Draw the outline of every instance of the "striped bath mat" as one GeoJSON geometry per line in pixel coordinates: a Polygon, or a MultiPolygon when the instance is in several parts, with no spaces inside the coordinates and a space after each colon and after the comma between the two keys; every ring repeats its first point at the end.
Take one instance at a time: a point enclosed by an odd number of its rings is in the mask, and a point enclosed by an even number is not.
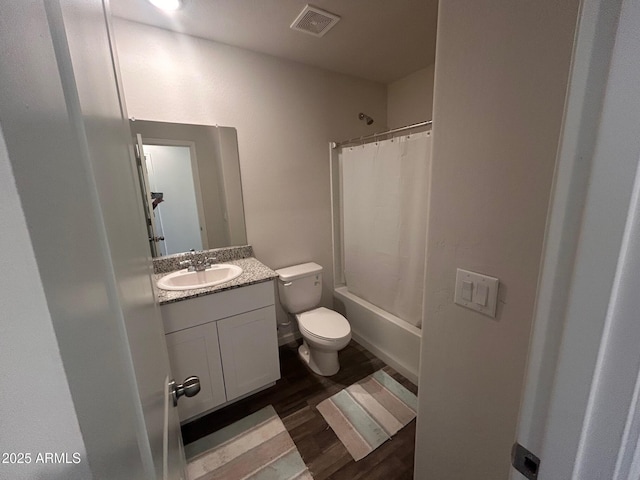
{"type": "Polygon", "coordinates": [[[188,461],[187,470],[189,480],[210,480],[219,479],[230,480],[243,479],[266,480],[313,480],[293,441],[272,406],[269,406],[225,428],[185,446],[185,453],[188,461]]]}
{"type": "Polygon", "coordinates": [[[317,408],[349,452],[356,461],[363,458],[387,440],[416,417],[417,405],[417,397],[386,373],[381,370],[359,382],[344,389],[319,404],[317,408]]]}

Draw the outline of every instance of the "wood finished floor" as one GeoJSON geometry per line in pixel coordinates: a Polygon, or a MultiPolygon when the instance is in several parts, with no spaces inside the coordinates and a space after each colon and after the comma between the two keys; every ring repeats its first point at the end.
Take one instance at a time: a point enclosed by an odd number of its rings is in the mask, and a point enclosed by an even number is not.
{"type": "Polygon", "coordinates": [[[187,424],[182,427],[184,444],[190,443],[269,405],[273,406],[283,422],[315,480],[362,479],[370,480],[413,479],[415,430],[416,420],[411,422],[394,436],[363,459],[356,463],[316,408],[317,404],[346,387],[382,368],[410,391],[417,393],[417,387],[353,341],[339,353],[341,369],[337,375],[330,377],[321,377],[312,373],[302,363],[295,349],[285,346],[280,349],[280,357],[282,378],[272,387],[187,424]]]}

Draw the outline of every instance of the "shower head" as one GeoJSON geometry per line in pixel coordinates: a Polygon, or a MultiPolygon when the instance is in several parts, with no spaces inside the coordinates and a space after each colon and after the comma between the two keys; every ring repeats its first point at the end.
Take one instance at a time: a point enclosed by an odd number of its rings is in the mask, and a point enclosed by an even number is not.
{"type": "Polygon", "coordinates": [[[374,122],[373,118],[363,113],[359,113],[359,117],[357,117],[361,120],[365,120],[367,125],[370,125],[374,123],[374,122]]]}

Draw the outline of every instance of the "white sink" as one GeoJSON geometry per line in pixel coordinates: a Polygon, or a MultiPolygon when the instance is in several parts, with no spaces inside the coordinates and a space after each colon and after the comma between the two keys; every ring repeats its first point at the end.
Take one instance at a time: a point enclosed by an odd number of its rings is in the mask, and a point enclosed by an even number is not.
{"type": "Polygon", "coordinates": [[[238,266],[230,264],[216,264],[202,271],[189,271],[186,269],[174,272],[163,277],[156,283],[158,287],[165,290],[187,290],[214,286],[220,284],[233,280],[242,274],[242,268],[238,266]]]}

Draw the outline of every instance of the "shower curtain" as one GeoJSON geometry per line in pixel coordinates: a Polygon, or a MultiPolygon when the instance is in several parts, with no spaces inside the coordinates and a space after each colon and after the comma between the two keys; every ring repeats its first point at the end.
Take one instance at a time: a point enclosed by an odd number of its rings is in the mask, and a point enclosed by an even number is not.
{"type": "Polygon", "coordinates": [[[344,271],[348,291],[416,326],[421,327],[426,237],[426,229],[429,179],[431,152],[431,132],[422,132],[393,139],[352,147],[343,148],[340,157],[342,180],[344,271]]]}

